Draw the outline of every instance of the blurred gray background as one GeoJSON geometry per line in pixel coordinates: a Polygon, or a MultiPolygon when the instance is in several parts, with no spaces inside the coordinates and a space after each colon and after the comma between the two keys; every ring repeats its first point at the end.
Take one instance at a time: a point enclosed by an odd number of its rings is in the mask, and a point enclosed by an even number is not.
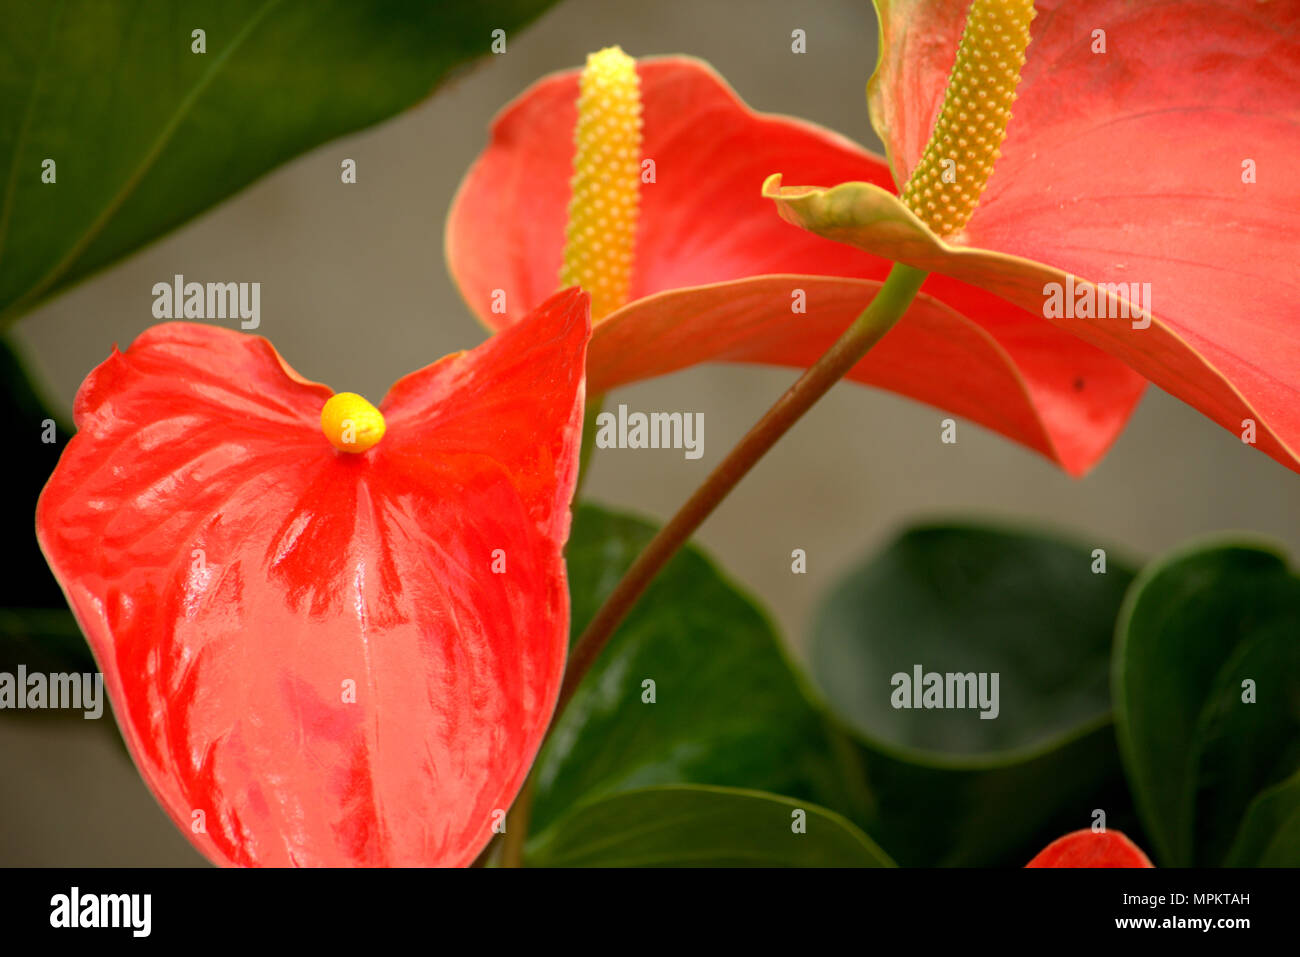
{"type": "MultiPolygon", "coordinates": [[[[653,3],[566,0],[529,29],[510,37],[507,48],[412,110],[378,127],[322,147],[264,178],[236,198],[25,318],[16,330],[56,398],[68,410],[78,384],[117,342],[124,347],[151,323],[152,285],[180,273],[203,279],[262,281],[262,333],[306,377],[379,400],[395,378],[485,337],[452,286],[443,262],[442,224],[459,179],[485,143],[487,123],[501,106],[548,71],[580,65],[588,52],[616,42],[634,56],[681,52],[708,59],[755,109],[804,116],[879,150],[865,107],[864,86],[876,59],[876,24],[868,0],[657,0],[653,3]],[[341,159],[357,160],[358,184],[340,185],[341,159]],[[790,53],[791,29],[807,32],[807,54],[790,53]]],[[[974,425],[961,421],[956,446],[939,443],[941,411],[855,385],[840,385],[778,445],[702,529],[698,540],[774,613],[795,651],[802,647],[816,601],[841,572],[906,522],[939,516],[969,516],[1056,527],[1089,545],[1104,545],[1140,559],[1205,533],[1242,530],[1273,536],[1300,555],[1300,478],[1153,386],[1110,455],[1084,480],[1071,480],[1045,461],[974,425]],[[791,575],[793,548],[807,550],[808,573],[791,575]]],[[[203,862],[159,810],[124,753],[101,723],[44,715],[0,720],[0,865],[191,865],[203,862]]],[[[673,450],[597,453],[586,497],[660,519],[670,516],[740,435],[794,379],[792,371],[715,364],[627,388],[611,397],[636,409],[690,409],[706,414],[705,455],[692,462],[673,450]]]]}

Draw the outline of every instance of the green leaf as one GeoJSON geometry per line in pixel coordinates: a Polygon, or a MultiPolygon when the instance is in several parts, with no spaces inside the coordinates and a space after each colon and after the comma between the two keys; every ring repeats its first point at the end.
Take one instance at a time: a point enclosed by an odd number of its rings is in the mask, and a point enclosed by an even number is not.
{"type": "Polygon", "coordinates": [[[12,452],[6,456],[4,468],[0,472],[0,492],[3,496],[4,508],[0,509],[0,541],[5,542],[5,574],[0,577],[0,606],[67,608],[62,593],[37,545],[34,518],[38,497],[72,433],[62,416],[50,410],[20,356],[8,340],[0,337],[0,413],[12,452]]]}
{"type": "Polygon", "coordinates": [[[861,823],[899,862],[909,865],[1019,865],[1061,832],[1091,824],[1094,809],[1106,811],[1108,827],[1132,826],[1110,722],[1109,659],[1115,619],[1133,572],[1110,554],[1103,574],[1094,572],[1093,550],[1036,534],[972,526],[934,525],[908,529],[884,551],[852,570],[831,592],[817,616],[811,650],[812,672],[831,709],[856,732],[875,804],[861,823]],[[894,707],[895,701],[915,703],[894,676],[913,678],[918,664],[924,673],[968,675],[988,674],[989,707],[954,699],[959,708],[894,707]],[[992,675],[998,675],[996,719],[979,717],[992,712],[992,675]]]}
{"type": "Polygon", "coordinates": [[[891,867],[893,862],[847,819],[814,805],[757,791],[697,786],[666,786],[641,789],[610,795],[576,808],[555,825],[530,852],[529,866],[562,867],[730,867],[891,867]],[[801,810],[803,833],[794,829],[801,810]]]}
{"type": "Polygon", "coordinates": [[[1300,860],[1300,771],[1288,780],[1264,791],[1252,802],[1243,820],[1235,842],[1224,862],[1225,866],[1295,866],[1300,860]]]}
{"type": "Polygon", "coordinates": [[[97,666],[71,611],[66,608],[0,608],[0,671],[13,673],[18,665],[25,665],[29,672],[61,673],[66,672],[84,673],[98,671],[97,666]]]}
{"type": "Polygon", "coordinates": [[[1113,677],[1119,739],[1127,772],[1160,864],[1167,866],[1272,863],[1300,864],[1297,824],[1300,790],[1294,779],[1300,764],[1300,580],[1288,570],[1281,554],[1256,542],[1223,542],[1184,549],[1148,567],[1132,588],[1119,624],[1113,677]],[[1250,703],[1246,682],[1252,682],[1254,701],[1250,703]]]}
{"type": "Polygon", "coordinates": [[[1095,809],[1105,811],[1107,826],[1123,831],[1140,842],[1141,832],[1125,786],[1110,723],[1080,734],[1039,755],[1003,765],[972,769],[927,765],[900,759],[862,744],[862,758],[875,802],[871,815],[853,819],[905,867],[1020,867],[1057,836],[1092,824],[1095,809]]]}
{"type": "Polygon", "coordinates": [[[33,518],[39,494],[73,431],[62,416],[49,408],[21,358],[10,342],[0,337],[0,414],[15,449],[0,473],[0,492],[7,507],[0,509],[0,539],[6,546],[5,574],[0,577],[0,671],[14,673],[20,664],[33,672],[87,672],[97,670],[91,652],[37,544],[33,518]]]}
{"type": "MultiPolygon", "coordinates": [[[[676,555],[641,599],[593,667],[539,758],[532,826],[536,837],[579,805],[622,791],[654,785],[693,783],[776,792],[853,815],[865,809],[850,743],[809,702],[766,615],[697,550],[689,546],[676,555]],[[648,682],[653,680],[654,702],[648,704],[648,682]]],[[[577,511],[567,553],[575,637],[655,531],[650,524],[589,505],[577,511]]]]}
{"type": "Polygon", "coordinates": [[[493,29],[507,30],[507,39],[555,0],[503,0],[489,4],[471,0],[370,0],[158,0],[119,2],[6,0],[0,8],[5,24],[0,46],[0,185],[0,319],[6,323],[60,289],[156,238],[234,193],[276,166],[328,140],[374,124],[415,103],[466,61],[490,53],[493,29]],[[206,32],[206,53],[192,53],[192,30],[206,32]],[[43,161],[55,160],[56,183],[42,183],[43,161]]]}
{"type": "Polygon", "coordinates": [[[883,553],[855,569],[834,590],[822,608],[815,628],[812,659],[816,678],[838,712],[866,737],[900,754],[985,763],[1034,750],[1104,719],[1110,710],[1108,688],[1110,649],[1115,617],[1133,573],[1109,557],[1106,574],[1093,574],[1090,551],[1047,538],[984,528],[935,526],[910,529],[883,553]],[[981,719],[979,710],[895,708],[891,677],[901,672],[910,679],[917,664],[927,673],[997,673],[1000,707],[994,719],[981,719]]]}
{"type": "MultiPolygon", "coordinates": [[[[13,676],[16,688],[23,667],[27,674],[95,674],[99,668],[71,611],[64,607],[51,608],[0,608],[0,672],[13,676]]],[[[89,703],[83,708],[51,708],[31,709],[12,707],[0,708],[0,721],[63,721],[65,729],[83,728],[89,703]]],[[[94,724],[111,737],[123,757],[130,757],[113,715],[113,708],[105,690],[100,701],[102,712],[94,724]]]]}

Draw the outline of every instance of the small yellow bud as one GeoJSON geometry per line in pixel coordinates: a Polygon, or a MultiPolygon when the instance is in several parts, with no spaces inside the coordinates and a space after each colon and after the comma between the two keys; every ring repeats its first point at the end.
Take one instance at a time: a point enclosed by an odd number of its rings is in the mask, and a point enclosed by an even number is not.
{"type": "Polygon", "coordinates": [[[350,453],[362,453],[375,445],[384,437],[386,426],[382,413],[362,396],[354,393],[346,392],[333,395],[324,405],[321,412],[321,427],[329,442],[338,450],[350,453]]]}
{"type": "Polygon", "coordinates": [[[641,158],[641,100],[635,61],[616,46],[590,54],[580,80],[572,192],[560,280],[561,288],[579,284],[591,297],[592,321],[596,322],[628,301],[639,204],[641,158]]]}
{"type": "Polygon", "coordinates": [[[926,148],[903,190],[903,203],[938,236],[947,236],[964,228],[981,198],[1005,135],[1030,36],[1030,23],[1035,14],[1032,0],[972,0],[938,120],[926,148]]]}

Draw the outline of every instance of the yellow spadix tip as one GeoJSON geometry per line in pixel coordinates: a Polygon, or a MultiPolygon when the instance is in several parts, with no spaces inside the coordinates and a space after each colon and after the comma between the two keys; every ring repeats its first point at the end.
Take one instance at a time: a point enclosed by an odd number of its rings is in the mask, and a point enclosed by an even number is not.
{"type": "Polygon", "coordinates": [[[1035,14],[1032,0],[972,0],[941,110],[927,147],[904,188],[903,202],[939,236],[949,236],[964,228],[980,200],[1003,144],[1030,36],[1030,24],[1035,14]]]}
{"type": "Polygon", "coordinates": [[[385,436],[386,424],[382,413],[363,397],[355,393],[344,392],[333,395],[325,404],[321,412],[321,427],[327,439],[338,450],[350,453],[363,453],[375,445],[385,436]]]}
{"type": "Polygon", "coordinates": [[[590,54],[580,79],[572,192],[560,282],[561,286],[579,285],[591,295],[593,322],[625,304],[628,298],[638,214],[642,155],[642,111],[639,82],[634,59],[615,46],[590,54]]]}

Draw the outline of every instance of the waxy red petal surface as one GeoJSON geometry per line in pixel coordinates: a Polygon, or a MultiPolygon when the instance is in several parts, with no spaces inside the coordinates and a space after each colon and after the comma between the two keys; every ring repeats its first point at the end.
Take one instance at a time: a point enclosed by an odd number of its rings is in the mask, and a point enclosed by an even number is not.
{"type": "MultiPolygon", "coordinates": [[[[669,57],[638,61],[644,109],[644,155],[655,161],[656,183],[644,185],[631,292],[635,299],[597,324],[590,347],[589,372],[592,393],[707,361],[757,362],[802,367],[814,361],[870,301],[892,262],[793,228],[776,216],[760,189],[769,173],[780,171],[800,182],[868,181],[893,189],[884,161],[843,137],[800,120],[755,113],[705,64],[689,58],[669,57]],[[791,311],[793,290],[807,293],[807,313],[791,311]]],[[[1079,473],[1098,459],[1122,428],[1144,388],[1144,381],[1113,357],[984,290],[939,276],[929,279],[917,304],[880,345],[849,374],[851,379],[915,397],[988,426],[1079,473]]],[[[466,176],[448,217],[446,243],[449,268],[473,310],[492,328],[504,328],[555,289],[561,261],[571,179],[578,72],[570,71],[542,79],[502,111],[493,125],[490,144],[466,176]],[[497,290],[505,294],[505,312],[492,311],[497,290]]]]}
{"type": "Polygon", "coordinates": [[[587,296],[570,289],[507,332],[400,380],[382,404],[388,434],[362,456],[336,452],[322,434],[318,415],[331,390],[293,374],[265,339],[208,326],[173,323],[155,327],[93,371],[77,395],[78,430],[40,499],[38,538],[96,655],[127,742],[144,778],[178,826],[215,862],[248,865],[464,865],[490,838],[494,814],[510,807],[553,711],[568,644],[568,600],[562,553],[576,473],[589,322],[587,296]]]}
{"type": "Polygon", "coordinates": [[[1150,868],[1154,865],[1141,850],[1121,832],[1110,830],[1095,832],[1090,829],[1083,829],[1063,836],[1050,844],[1027,864],[1026,868],[1150,868]]]}
{"type": "MultiPolygon", "coordinates": [[[[981,203],[955,245],[1018,257],[1094,282],[1150,282],[1154,323],[1144,330],[1115,319],[1060,318],[1051,321],[1126,361],[1132,368],[1239,435],[1247,418],[1257,421],[1259,448],[1291,469],[1300,469],[1300,271],[1296,266],[1296,235],[1300,225],[1300,178],[1293,174],[1300,127],[1300,4],[1294,0],[1177,0],[1040,0],[1007,140],[981,203]],[[1256,183],[1243,182],[1244,161],[1255,163],[1256,183]],[[1105,31],[1106,52],[1094,52],[1097,30],[1105,31]]],[[[937,115],[968,4],[963,0],[878,0],[884,56],[871,86],[872,116],[902,183],[918,159],[937,115]]],[[[1031,311],[1042,311],[1042,276],[1033,269],[1008,270],[1007,262],[951,255],[922,257],[913,263],[989,289],[1031,311]]],[[[864,250],[887,253],[889,242],[862,242],[864,250]]],[[[834,183],[784,176],[790,185],[834,183]]]]}

